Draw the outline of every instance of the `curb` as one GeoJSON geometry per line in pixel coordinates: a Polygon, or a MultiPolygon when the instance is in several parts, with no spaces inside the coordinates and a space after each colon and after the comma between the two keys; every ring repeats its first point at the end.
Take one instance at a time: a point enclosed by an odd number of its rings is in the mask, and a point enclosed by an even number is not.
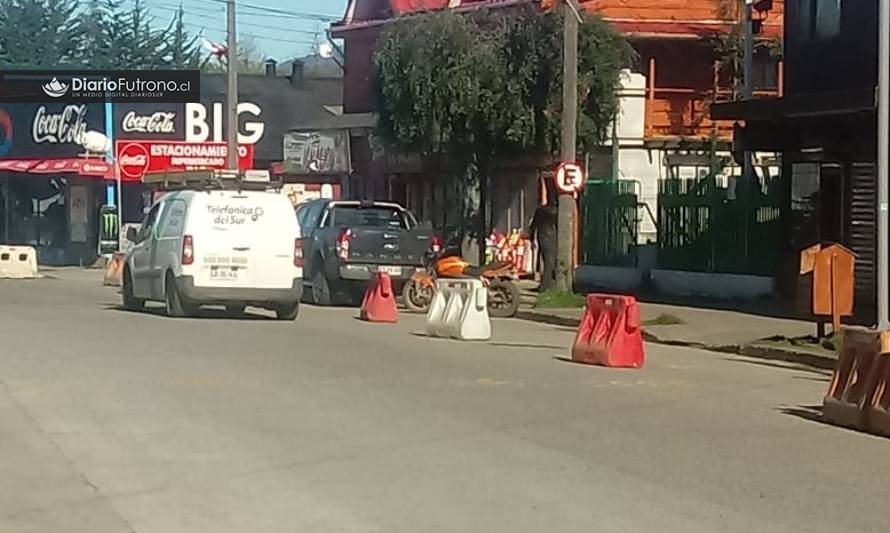
{"type": "Polygon", "coordinates": [[[528,311],[518,310],[514,316],[514,318],[530,321],[573,328],[577,328],[580,323],[579,319],[568,317],[562,317],[554,315],[543,314],[532,311],[528,311]]]}
{"type": "MultiPolygon", "coordinates": [[[[699,342],[681,341],[661,338],[644,330],[642,335],[644,341],[662,345],[694,348],[718,353],[731,354],[761,359],[787,362],[824,370],[832,370],[836,369],[837,359],[812,353],[797,351],[754,343],[743,345],[712,345],[699,342]]],[[[577,328],[580,323],[579,319],[546,314],[533,311],[525,311],[519,310],[514,317],[524,320],[566,327],[577,328]]]]}

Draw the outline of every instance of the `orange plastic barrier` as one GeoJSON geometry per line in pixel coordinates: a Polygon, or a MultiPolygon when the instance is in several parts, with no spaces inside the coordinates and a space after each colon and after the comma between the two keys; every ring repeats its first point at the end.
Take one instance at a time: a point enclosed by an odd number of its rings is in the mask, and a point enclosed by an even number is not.
{"type": "Polygon", "coordinates": [[[585,312],[572,348],[572,359],[577,362],[612,367],[642,368],[645,360],[639,309],[634,296],[595,294],[588,294],[585,312]]]}
{"type": "Polygon", "coordinates": [[[379,322],[394,323],[398,321],[398,312],[394,295],[391,278],[388,274],[378,272],[372,277],[363,299],[360,312],[360,319],[372,322],[379,322]]]}
{"type": "Polygon", "coordinates": [[[863,430],[868,430],[868,422],[866,416],[866,406],[874,395],[875,377],[875,369],[881,350],[880,333],[862,328],[845,328],[843,346],[839,361],[823,403],[823,419],[830,423],[845,427],[863,430]]]}
{"type": "Polygon", "coordinates": [[[124,263],[124,259],[125,255],[122,253],[115,253],[110,260],[106,263],[103,281],[103,284],[107,286],[120,286],[122,282],[122,274],[124,263]]]}
{"type": "Polygon", "coordinates": [[[870,432],[890,438],[890,386],[890,355],[882,354],[877,357],[874,366],[874,373],[873,385],[865,413],[867,426],[870,432]]]}

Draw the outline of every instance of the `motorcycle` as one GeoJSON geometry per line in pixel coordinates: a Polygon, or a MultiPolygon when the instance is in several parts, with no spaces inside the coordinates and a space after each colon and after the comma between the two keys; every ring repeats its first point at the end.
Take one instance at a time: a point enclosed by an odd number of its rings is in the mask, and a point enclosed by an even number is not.
{"type": "Polygon", "coordinates": [[[457,279],[476,278],[481,280],[488,290],[488,310],[491,317],[507,318],[516,315],[520,302],[520,292],[514,278],[514,264],[497,260],[481,267],[472,265],[453,249],[439,252],[428,252],[424,258],[424,269],[415,273],[405,285],[402,294],[406,307],[413,312],[424,313],[428,311],[435,295],[437,279],[457,279]]]}

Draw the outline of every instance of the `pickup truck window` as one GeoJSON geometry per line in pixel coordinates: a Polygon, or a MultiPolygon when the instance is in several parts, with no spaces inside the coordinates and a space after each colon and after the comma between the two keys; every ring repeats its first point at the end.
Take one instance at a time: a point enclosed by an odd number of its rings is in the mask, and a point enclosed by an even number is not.
{"type": "Polygon", "coordinates": [[[313,202],[304,204],[297,208],[296,215],[300,226],[304,232],[309,232],[317,226],[319,217],[321,214],[325,206],[324,202],[313,202]]]}
{"type": "Polygon", "coordinates": [[[402,229],[407,230],[413,226],[412,222],[405,212],[397,208],[385,207],[335,206],[329,214],[329,226],[336,227],[361,226],[359,227],[402,229]]]}

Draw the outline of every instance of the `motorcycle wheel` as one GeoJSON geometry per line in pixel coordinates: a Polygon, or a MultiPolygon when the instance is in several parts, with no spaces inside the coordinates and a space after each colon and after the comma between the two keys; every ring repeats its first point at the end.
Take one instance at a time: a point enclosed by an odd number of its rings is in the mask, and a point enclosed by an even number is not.
{"type": "Polygon", "coordinates": [[[417,313],[426,313],[430,308],[434,294],[433,288],[429,286],[425,287],[420,283],[414,280],[409,280],[405,285],[402,292],[404,302],[409,311],[417,313]]]}
{"type": "Polygon", "coordinates": [[[493,279],[488,288],[488,308],[490,316],[498,318],[506,318],[513,317],[518,310],[520,303],[520,294],[518,286],[512,281],[508,280],[493,279]]]}

